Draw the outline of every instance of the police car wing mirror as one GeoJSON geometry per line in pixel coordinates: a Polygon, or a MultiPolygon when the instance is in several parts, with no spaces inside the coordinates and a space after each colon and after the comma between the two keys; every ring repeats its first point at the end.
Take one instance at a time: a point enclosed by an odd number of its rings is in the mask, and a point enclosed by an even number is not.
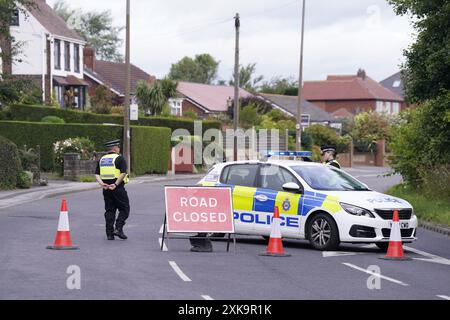
{"type": "Polygon", "coordinates": [[[296,193],[300,193],[302,192],[302,188],[296,183],[292,182],[288,182],[290,183],[285,183],[282,187],[284,191],[296,193]]]}

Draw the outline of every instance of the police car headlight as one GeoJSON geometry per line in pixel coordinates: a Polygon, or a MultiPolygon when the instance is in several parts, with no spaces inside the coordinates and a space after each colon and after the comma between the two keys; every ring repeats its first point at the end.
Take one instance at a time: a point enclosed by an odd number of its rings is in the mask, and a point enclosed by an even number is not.
{"type": "Polygon", "coordinates": [[[348,213],[357,216],[362,216],[366,217],[375,218],[375,216],[368,210],[363,208],[348,204],[344,203],[340,203],[341,207],[348,213]]]}

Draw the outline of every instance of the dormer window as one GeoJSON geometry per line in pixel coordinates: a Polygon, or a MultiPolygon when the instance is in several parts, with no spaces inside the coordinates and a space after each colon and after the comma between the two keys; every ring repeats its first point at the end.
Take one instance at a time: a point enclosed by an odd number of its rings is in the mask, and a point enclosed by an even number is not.
{"type": "Polygon", "coordinates": [[[11,26],[19,26],[19,10],[14,10],[11,18],[11,26]]]}
{"type": "Polygon", "coordinates": [[[56,40],[55,38],[54,43],[54,65],[55,69],[60,70],[61,68],[61,44],[60,40],[56,40]]]}
{"type": "Polygon", "coordinates": [[[395,82],[394,80],[393,87],[396,88],[400,87],[401,83],[401,80],[396,80],[395,82]]]}

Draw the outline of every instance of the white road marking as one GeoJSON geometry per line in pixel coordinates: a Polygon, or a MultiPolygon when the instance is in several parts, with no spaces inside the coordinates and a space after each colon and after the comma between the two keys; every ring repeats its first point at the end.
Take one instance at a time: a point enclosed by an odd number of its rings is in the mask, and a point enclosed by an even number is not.
{"type": "Polygon", "coordinates": [[[352,268],[374,276],[381,278],[403,286],[409,286],[409,285],[405,283],[395,279],[384,276],[380,274],[377,274],[365,269],[349,263],[342,263],[345,265],[352,268]]]}
{"type": "Polygon", "coordinates": [[[187,282],[191,282],[192,280],[183,273],[183,272],[178,266],[175,262],[176,261],[169,261],[169,263],[170,265],[177,274],[183,281],[187,282]]]}
{"type": "Polygon", "coordinates": [[[355,255],[362,254],[364,253],[358,252],[354,252],[336,251],[324,251],[323,253],[322,251],[322,256],[325,257],[331,257],[346,256],[350,256],[355,255]]]}
{"type": "MultiPolygon", "coordinates": [[[[164,242],[163,249],[162,251],[164,252],[165,250],[167,253],[168,249],[165,243],[164,242]]],[[[159,248],[161,248],[162,240],[162,238],[159,238],[159,248]]]]}
{"type": "Polygon", "coordinates": [[[445,300],[450,300],[450,297],[448,296],[442,295],[438,295],[436,296],[445,300]]]}
{"type": "Polygon", "coordinates": [[[404,249],[411,252],[421,255],[427,258],[428,259],[420,258],[412,258],[415,260],[425,261],[430,262],[437,263],[445,265],[450,265],[450,260],[445,258],[434,255],[408,246],[403,246],[404,249]]]}
{"type": "Polygon", "coordinates": [[[205,300],[215,300],[212,298],[208,295],[202,295],[202,298],[205,300]]]}
{"type": "Polygon", "coordinates": [[[164,224],[162,224],[160,230],[159,229],[159,234],[162,234],[164,230],[164,224]]]}

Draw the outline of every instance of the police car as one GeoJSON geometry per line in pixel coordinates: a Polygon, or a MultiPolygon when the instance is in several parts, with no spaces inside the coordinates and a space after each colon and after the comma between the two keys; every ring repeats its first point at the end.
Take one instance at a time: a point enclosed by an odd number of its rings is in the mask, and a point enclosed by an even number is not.
{"type": "MultiPolygon", "coordinates": [[[[337,248],[340,243],[375,243],[380,249],[386,249],[388,245],[394,210],[398,210],[399,214],[402,240],[406,243],[415,241],[418,222],[411,205],[405,200],[376,192],[344,171],[331,166],[317,163],[271,157],[268,161],[241,161],[216,164],[198,184],[204,186],[228,186],[232,188],[232,195],[236,234],[270,236],[272,218],[275,206],[278,206],[282,223],[281,230],[283,238],[307,239],[316,250],[332,250],[337,248]]],[[[291,156],[305,156],[305,153],[298,153],[289,152],[291,156]]]]}

